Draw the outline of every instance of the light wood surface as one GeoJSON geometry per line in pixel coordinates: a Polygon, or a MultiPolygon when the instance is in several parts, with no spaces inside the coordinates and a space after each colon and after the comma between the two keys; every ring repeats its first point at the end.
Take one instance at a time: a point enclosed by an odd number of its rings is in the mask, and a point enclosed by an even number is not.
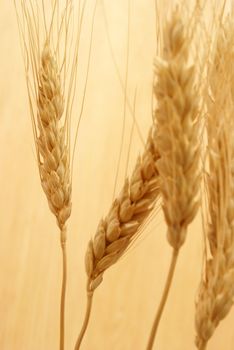
{"type": "MultiPolygon", "coordinates": [[[[18,33],[13,1],[0,0],[0,112],[0,302],[0,350],[58,350],[59,330],[59,308],[61,277],[61,254],[59,242],[59,233],[40,184],[36,161],[18,33]]],[[[84,255],[89,238],[94,233],[99,220],[107,211],[112,200],[123,118],[123,94],[110,51],[102,9],[99,4],[96,14],[91,63],[85,107],[78,139],[74,166],[73,187],[73,210],[68,229],[68,288],[66,310],[66,350],[72,349],[82,321],[85,309],[85,286],[84,255]]],[[[169,263],[171,250],[166,240],[166,230],[162,216],[158,215],[124,258],[105,274],[104,282],[96,291],[90,325],[82,347],[85,350],[141,350],[145,348],[154,314],[160,298],[169,263]]],[[[200,278],[202,259],[202,238],[201,221],[199,216],[190,228],[186,243],[180,254],[174,282],[158,333],[155,350],[194,350],[194,302],[200,278]]],[[[131,104],[137,87],[136,116],[144,138],[151,121],[151,94],[153,63],[155,48],[155,24],[154,1],[132,0],[131,4],[128,94],[131,104]]],[[[127,0],[105,1],[111,41],[115,57],[123,81],[126,67],[127,23],[127,0]]],[[[222,323],[209,345],[207,350],[234,350],[233,310],[222,323]]],[[[117,188],[119,189],[124,178],[132,117],[127,111],[124,148],[117,188]]],[[[80,72],[85,70],[90,29],[90,21],[88,16],[82,42],[80,72]]],[[[130,156],[130,170],[143,146],[136,130],[130,156]]],[[[81,74],[73,117],[74,122],[78,119],[79,103],[82,94],[83,82],[81,74]]]]}

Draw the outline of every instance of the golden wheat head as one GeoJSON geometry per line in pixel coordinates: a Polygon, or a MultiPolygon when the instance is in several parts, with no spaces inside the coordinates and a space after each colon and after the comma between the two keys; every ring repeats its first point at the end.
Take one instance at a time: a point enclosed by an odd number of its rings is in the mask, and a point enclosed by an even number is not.
{"type": "Polygon", "coordinates": [[[19,6],[15,3],[21,37],[29,99],[31,116],[32,120],[39,172],[42,186],[47,198],[50,210],[56,216],[58,225],[61,231],[65,231],[65,224],[71,213],[71,187],[70,141],[70,120],[76,80],[78,45],[72,38],[70,30],[70,21],[73,8],[72,1],[68,0],[61,6],[60,1],[56,0],[50,4],[43,1],[40,7],[28,0],[23,0],[19,6]]]}
{"type": "Polygon", "coordinates": [[[211,58],[208,73],[208,83],[206,96],[207,104],[208,163],[209,167],[208,174],[206,178],[207,194],[208,206],[206,216],[206,225],[207,251],[205,257],[204,275],[200,285],[198,297],[196,303],[196,344],[199,350],[205,349],[208,342],[221,320],[226,317],[233,304],[234,290],[234,207],[233,199],[234,195],[234,124],[233,120],[234,106],[234,91],[233,87],[234,75],[233,63],[234,55],[234,42],[233,38],[234,30],[234,22],[230,18],[226,18],[224,26],[222,23],[218,30],[216,40],[214,44],[214,54],[211,58]]]}
{"type": "Polygon", "coordinates": [[[198,192],[200,184],[200,168],[199,164],[200,150],[197,92],[195,88],[194,69],[194,65],[189,65],[188,56],[188,35],[177,11],[175,11],[171,19],[166,25],[164,33],[164,44],[162,58],[156,62],[156,80],[154,88],[154,93],[156,101],[156,107],[154,115],[155,122],[157,126],[157,137],[156,141],[160,157],[157,163],[157,167],[160,175],[160,185],[163,201],[163,208],[166,221],[168,228],[168,240],[174,249],[179,249],[184,242],[186,235],[187,228],[195,216],[199,205],[198,192]]]}
{"type": "Polygon", "coordinates": [[[158,153],[154,142],[155,136],[155,131],[151,130],[145,148],[143,155],[139,157],[133,173],[130,180],[126,179],[124,186],[120,194],[114,201],[106,218],[101,220],[94,238],[90,240],[86,254],[85,264],[89,282],[88,289],[92,292],[101,283],[103,274],[110,266],[117,262],[119,258],[123,255],[129,245],[135,237],[139,230],[142,224],[147,218],[153,209],[159,192],[158,183],[158,174],[156,166],[156,161],[158,158],[158,153]]]}
{"type": "Polygon", "coordinates": [[[71,211],[71,188],[70,175],[69,152],[68,146],[66,143],[66,130],[60,121],[64,111],[64,100],[61,88],[61,78],[56,61],[51,51],[48,43],[46,43],[41,55],[41,63],[39,71],[38,92],[38,99],[37,104],[38,108],[37,119],[39,133],[36,138],[39,156],[39,169],[42,186],[47,197],[50,209],[56,217],[59,227],[62,229],[70,215],[71,211]]]}

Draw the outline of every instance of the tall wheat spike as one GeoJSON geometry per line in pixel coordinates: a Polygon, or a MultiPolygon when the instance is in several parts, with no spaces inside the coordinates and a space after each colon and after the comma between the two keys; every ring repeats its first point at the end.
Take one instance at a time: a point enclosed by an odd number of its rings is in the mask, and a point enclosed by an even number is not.
{"type": "Polygon", "coordinates": [[[151,130],[146,144],[144,153],[138,160],[130,180],[126,179],[124,186],[119,196],[115,199],[107,216],[100,221],[97,231],[93,239],[89,243],[85,260],[86,270],[88,277],[88,291],[93,292],[102,281],[103,273],[121,257],[129,245],[142,224],[155,206],[155,201],[158,196],[158,174],[156,166],[156,162],[158,158],[157,150],[154,141],[155,131],[151,130]]]}
{"type": "Polygon", "coordinates": [[[206,95],[207,103],[207,109],[208,159],[209,169],[206,178],[208,207],[206,215],[206,225],[207,247],[205,258],[204,275],[202,279],[198,296],[196,303],[196,343],[198,350],[205,350],[208,342],[221,320],[226,317],[233,304],[234,290],[234,207],[233,199],[234,197],[234,122],[233,118],[234,112],[234,91],[233,87],[234,71],[233,67],[234,53],[234,22],[230,17],[226,17],[220,26],[217,31],[216,41],[214,47],[214,54],[209,65],[207,91],[206,95]]]}
{"type": "Polygon", "coordinates": [[[159,173],[160,187],[163,203],[162,205],[166,223],[168,228],[167,235],[168,242],[173,247],[172,259],[164,291],[152,328],[147,347],[148,350],[152,349],[159,322],[167,299],[175,268],[179,251],[185,240],[188,226],[192,221],[196,214],[200,203],[198,193],[200,182],[201,173],[199,161],[200,155],[200,149],[199,145],[200,139],[199,114],[198,101],[198,90],[195,84],[195,67],[193,63],[189,64],[189,37],[188,28],[182,23],[179,7],[172,14],[170,19],[166,24],[164,28],[162,41],[163,51],[156,64],[154,94],[156,106],[154,117],[157,128],[157,135],[156,142],[159,154],[159,158],[156,164],[159,173]]]}
{"type": "Polygon", "coordinates": [[[89,241],[85,259],[85,264],[87,276],[87,308],[84,323],[75,346],[75,350],[79,349],[89,321],[94,290],[99,286],[103,279],[104,272],[122,257],[141,229],[142,225],[147,219],[154,208],[159,194],[158,173],[156,163],[158,156],[157,147],[155,143],[156,135],[156,131],[154,125],[150,130],[143,154],[138,159],[135,168],[131,177],[126,179],[125,183],[119,195],[114,201],[107,216],[100,221],[94,238],[89,241]]]}
{"type": "Polygon", "coordinates": [[[60,311],[60,350],[64,350],[64,330],[66,281],[67,276],[66,259],[66,224],[71,212],[71,194],[72,186],[71,182],[70,125],[71,111],[75,88],[78,48],[77,41],[73,42],[70,34],[70,20],[73,12],[72,1],[66,0],[62,7],[59,0],[54,0],[50,5],[43,1],[39,5],[28,0],[22,0],[19,5],[15,2],[19,28],[21,36],[30,108],[41,184],[46,195],[51,212],[55,215],[60,231],[60,239],[63,261],[63,272],[60,311]]]}
{"type": "MultiPolygon", "coordinates": [[[[71,181],[69,151],[69,146],[66,139],[66,129],[65,125],[61,124],[61,120],[64,110],[64,100],[61,88],[61,78],[55,58],[52,53],[48,42],[46,42],[41,55],[41,62],[38,74],[39,81],[38,88],[38,99],[37,104],[38,108],[37,123],[39,133],[36,137],[37,146],[39,158],[39,169],[42,186],[47,197],[49,206],[53,214],[56,216],[58,225],[61,231],[65,231],[65,224],[71,213],[71,181]]],[[[61,242],[64,243],[65,235],[61,242]]]]}

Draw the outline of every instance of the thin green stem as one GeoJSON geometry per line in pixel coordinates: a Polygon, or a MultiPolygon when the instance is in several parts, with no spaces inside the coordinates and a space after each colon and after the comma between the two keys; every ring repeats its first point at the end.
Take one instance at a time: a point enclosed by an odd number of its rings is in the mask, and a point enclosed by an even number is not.
{"type": "Polygon", "coordinates": [[[87,298],[86,311],[85,316],[82,327],[80,333],[76,342],[75,349],[75,350],[79,350],[84,336],[86,332],[88,325],[90,317],[92,306],[93,296],[93,292],[88,290],[87,291],[87,298]]]}
{"type": "Polygon", "coordinates": [[[65,328],[65,306],[66,288],[67,276],[66,247],[66,228],[62,228],[64,229],[61,229],[60,237],[62,252],[63,267],[62,278],[61,298],[60,309],[60,350],[64,350],[64,346],[65,328]]]}
{"type": "Polygon", "coordinates": [[[172,255],[170,266],[166,282],[162,296],[156,315],[151,331],[150,336],[148,341],[147,350],[151,350],[153,346],[157,331],[158,327],[168,296],[169,292],[172,282],[176,264],[179,251],[179,250],[174,249],[172,255]]]}

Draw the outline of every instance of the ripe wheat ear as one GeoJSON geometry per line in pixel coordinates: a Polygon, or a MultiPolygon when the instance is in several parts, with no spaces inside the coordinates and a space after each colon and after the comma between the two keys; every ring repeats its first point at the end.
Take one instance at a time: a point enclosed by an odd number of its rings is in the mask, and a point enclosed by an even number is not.
{"type": "Polygon", "coordinates": [[[66,264],[66,235],[67,231],[66,224],[70,216],[72,207],[71,198],[72,186],[71,182],[70,145],[70,122],[76,79],[78,47],[73,41],[70,35],[70,18],[73,12],[72,1],[66,0],[64,7],[60,7],[60,1],[56,0],[47,5],[43,0],[39,5],[27,0],[23,0],[19,5],[15,5],[21,38],[29,100],[32,123],[36,148],[38,165],[41,184],[46,195],[51,212],[55,215],[60,232],[60,241],[62,250],[63,270],[60,311],[60,350],[64,350],[65,316],[65,302],[67,271],[66,264]]]}
{"type": "Polygon", "coordinates": [[[208,145],[207,150],[208,166],[207,175],[205,179],[207,198],[207,212],[205,212],[206,222],[205,231],[207,247],[205,253],[204,266],[204,270],[196,303],[196,313],[195,317],[196,333],[196,343],[198,350],[205,350],[208,342],[214,333],[221,320],[224,319],[229,312],[233,304],[234,288],[234,231],[233,227],[234,211],[233,201],[234,191],[234,124],[233,120],[234,106],[234,91],[233,87],[234,75],[233,63],[234,55],[234,42],[233,38],[234,30],[234,22],[230,17],[226,17],[217,29],[217,35],[215,39],[214,51],[210,60],[207,79],[207,85],[205,93],[205,97],[207,104],[207,125],[208,145]]]}
{"type": "Polygon", "coordinates": [[[179,251],[185,240],[188,226],[194,218],[197,212],[200,202],[198,196],[201,174],[199,161],[200,155],[200,150],[199,146],[200,138],[199,116],[197,94],[197,90],[195,84],[195,67],[193,63],[189,64],[189,39],[188,28],[183,24],[178,8],[173,13],[164,28],[162,41],[163,49],[163,53],[156,63],[154,93],[156,106],[154,118],[157,129],[157,133],[156,142],[159,154],[159,158],[156,164],[159,174],[159,181],[162,198],[162,206],[166,223],[168,228],[167,235],[168,242],[172,246],[173,250],[171,263],[163,294],[151,331],[147,347],[148,350],[152,349],[157,330],[168,295],[172,281],[179,251]]]}
{"type": "Polygon", "coordinates": [[[85,260],[86,273],[88,278],[87,283],[87,308],[84,323],[76,343],[75,350],[79,349],[89,321],[94,290],[102,283],[104,272],[119,260],[136,237],[140,230],[142,225],[147,219],[154,208],[159,195],[158,173],[156,165],[159,156],[155,142],[156,136],[156,131],[154,125],[150,130],[147,142],[142,156],[138,158],[136,165],[131,178],[126,180],[122,190],[119,195],[114,201],[107,216],[101,220],[94,238],[90,240],[87,250],[85,260]]]}

